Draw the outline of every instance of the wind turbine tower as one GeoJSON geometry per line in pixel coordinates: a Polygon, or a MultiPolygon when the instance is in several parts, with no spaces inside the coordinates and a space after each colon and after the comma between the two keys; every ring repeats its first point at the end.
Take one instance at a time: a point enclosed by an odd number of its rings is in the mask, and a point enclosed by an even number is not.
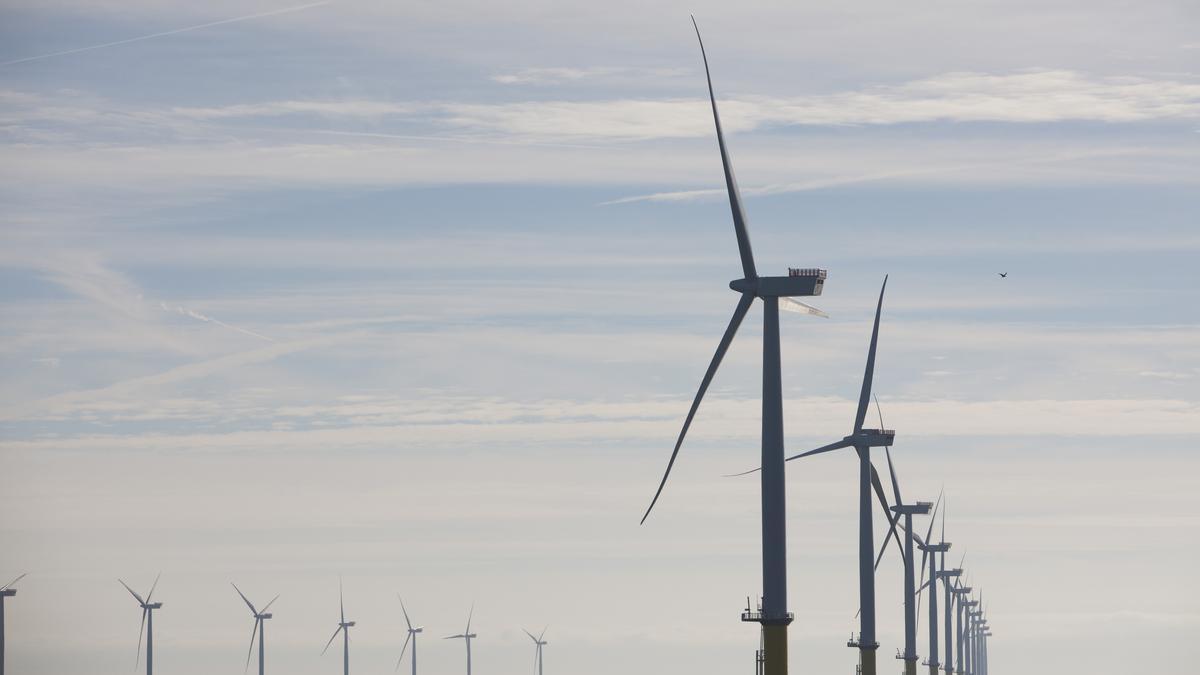
{"type": "MultiPolygon", "coordinates": [[[[945,644],[944,648],[945,656],[942,666],[947,674],[955,672],[953,667],[954,661],[954,624],[956,592],[951,583],[951,579],[956,579],[961,576],[964,571],[960,568],[953,569],[943,569],[938,572],[939,578],[943,583],[946,599],[944,610],[944,630],[945,644]]],[[[943,567],[945,562],[943,553],[943,567]]]]}
{"type": "Polygon", "coordinates": [[[349,675],[349,641],[348,634],[349,628],[356,625],[356,621],[345,621],[344,602],[341,582],[339,580],[339,597],[340,619],[337,628],[320,654],[324,655],[340,631],[343,637],[343,663],[344,675],[349,675]]]}
{"type": "Polygon", "coordinates": [[[974,625],[978,617],[978,612],[975,608],[979,605],[979,601],[973,599],[963,603],[965,608],[965,625],[963,629],[962,639],[964,656],[960,662],[963,672],[969,675],[974,675],[975,671],[973,666],[974,660],[973,649],[974,651],[974,625]]]}
{"type": "MultiPolygon", "coordinates": [[[[952,547],[949,542],[942,541],[936,544],[929,543],[934,522],[931,518],[930,526],[925,539],[921,544],[922,554],[922,569],[928,560],[928,580],[925,585],[929,587],[929,656],[925,663],[929,668],[929,675],[938,675],[939,665],[938,659],[939,653],[937,616],[938,608],[939,553],[944,565],[945,553],[952,547]]],[[[947,617],[950,600],[948,596],[945,601],[947,606],[947,617]]]]}
{"type": "MultiPolygon", "coordinates": [[[[960,674],[964,674],[964,642],[965,615],[969,594],[973,591],[971,587],[959,585],[951,590],[956,600],[955,654],[957,661],[957,670],[952,671],[960,674]]],[[[946,664],[949,673],[951,664],[946,664]]]]}
{"type": "Polygon", "coordinates": [[[471,641],[478,636],[470,631],[470,626],[473,615],[473,603],[467,621],[466,628],[463,633],[458,634],[445,637],[444,639],[464,639],[466,648],[466,665],[467,667],[466,674],[471,675],[472,663],[471,641]]]}
{"type": "Polygon", "coordinates": [[[722,129],[702,40],[700,45],[705,66],[711,105],[742,269],[743,277],[730,282],[730,288],[741,295],[737,306],[698,389],[655,495],[642,519],[644,523],[661,494],[688,429],[703,397],[742,321],[756,299],[762,299],[764,308],[762,428],[761,445],[761,486],[763,610],[744,618],[762,624],[765,643],[765,675],[785,675],[787,671],[787,628],[793,618],[787,609],[787,571],[784,445],[779,318],[780,304],[813,315],[821,312],[793,298],[820,295],[827,273],[820,269],[789,269],[788,276],[758,276],[742,203],[722,129]]]}
{"type": "MultiPolygon", "coordinates": [[[[140,660],[142,638],[144,632],[146,644],[146,675],[153,675],[153,611],[162,608],[162,602],[152,602],[153,593],[156,588],[160,575],[155,580],[149,592],[144,599],[120,579],[118,580],[135,599],[143,610],[141,628],[139,629],[138,658],[140,660]]],[[[134,660],[136,669],[138,661],[134,660]]]]}
{"type": "Polygon", "coordinates": [[[279,598],[278,594],[259,612],[235,584],[231,584],[235,590],[248,607],[254,618],[254,625],[247,655],[246,666],[247,671],[254,650],[256,634],[258,642],[258,675],[264,675],[265,669],[265,655],[264,646],[265,620],[271,619],[273,615],[266,610],[279,598]]]}
{"type": "MultiPolygon", "coordinates": [[[[889,449],[885,448],[889,471],[896,505],[891,510],[904,518],[903,529],[905,533],[904,556],[904,578],[905,642],[904,651],[896,657],[904,661],[904,675],[916,675],[917,662],[919,658],[916,652],[916,587],[914,563],[914,542],[920,538],[914,533],[912,519],[914,515],[929,515],[934,508],[934,503],[918,501],[912,504],[905,504],[902,498],[889,449]]],[[[929,525],[932,529],[933,517],[929,525]]]]}
{"type": "MultiPolygon", "coordinates": [[[[853,637],[847,645],[859,648],[861,675],[876,675],[876,652],[879,645],[876,639],[875,602],[875,560],[873,538],[872,493],[874,489],[886,513],[889,508],[877,475],[870,460],[870,448],[875,447],[886,447],[893,444],[895,431],[886,429],[865,429],[864,425],[870,402],[876,356],[883,296],[886,289],[887,277],[885,277],[878,300],[853,432],[841,440],[822,447],[787,458],[789,461],[849,447],[856,449],[859,460],[859,554],[860,632],[856,641],[853,637]]],[[[889,520],[892,527],[889,537],[895,532],[895,520],[889,520]]]]}
{"type": "Polygon", "coordinates": [[[417,643],[416,636],[424,631],[422,626],[413,627],[405,608],[402,598],[400,598],[402,609],[407,626],[407,636],[395,669],[398,671],[404,655],[410,641],[412,645],[411,661],[412,675],[416,675],[417,671],[417,643]]]}
{"type": "Polygon", "coordinates": [[[541,633],[536,638],[533,634],[526,630],[524,631],[534,642],[536,646],[535,653],[535,662],[537,673],[537,675],[543,675],[543,646],[549,643],[543,640],[542,639],[546,631],[545,627],[541,633]]]}
{"type": "Polygon", "coordinates": [[[5,671],[5,615],[4,611],[5,599],[16,595],[17,591],[13,586],[27,574],[22,574],[7,584],[0,588],[0,675],[3,675],[5,671]]]}

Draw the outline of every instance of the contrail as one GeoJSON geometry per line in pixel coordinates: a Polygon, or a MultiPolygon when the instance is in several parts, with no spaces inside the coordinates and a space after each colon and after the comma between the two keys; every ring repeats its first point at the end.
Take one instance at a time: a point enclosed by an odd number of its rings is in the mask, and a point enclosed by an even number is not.
{"type": "Polygon", "coordinates": [[[21,58],[0,63],[1,67],[32,61],[78,53],[131,43],[221,25],[288,13],[323,5],[331,4],[334,0],[322,0],[322,1],[222,20],[145,35],[107,43],[77,48],[40,55],[21,58]]]}
{"type": "Polygon", "coordinates": [[[227,323],[181,306],[171,306],[164,303],[160,302],[158,306],[165,311],[170,311],[202,321],[214,324],[237,331],[250,336],[271,342],[276,342],[276,340],[261,334],[236,326],[227,323]]]}

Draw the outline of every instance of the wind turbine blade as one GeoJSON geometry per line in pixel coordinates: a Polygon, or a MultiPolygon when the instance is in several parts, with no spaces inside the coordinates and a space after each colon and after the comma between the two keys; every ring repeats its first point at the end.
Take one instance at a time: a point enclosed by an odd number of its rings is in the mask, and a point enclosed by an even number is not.
{"type": "Polygon", "coordinates": [[[539,635],[537,639],[538,642],[541,643],[545,633],[548,628],[548,626],[547,625],[539,635]]]}
{"type": "Polygon", "coordinates": [[[904,554],[903,547],[896,529],[899,518],[899,514],[893,514],[888,503],[877,472],[872,462],[871,469],[871,479],[873,488],[879,502],[889,523],[889,531],[884,543],[885,547],[888,539],[895,538],[898,550],[901,556],[904,554]]]}
{"type": "Polygon", "coordinates": [[[2,587],[0,587],[0,591],[6,590],[18,582],[27,575],[27,573],[23,573],[2,587]]]}
{"type": "Polygon", "coordinates": [[[329,640],[320,654],[324,655],[333,641],[337,636],[339,632],[343,630],[343,626],[339,624],[339,626],[329,640]]]}
{"type": "Polygon", "coordinates": [[[538,642],[538,638],[536,637],[526,629],[522,629],[531,639],[532,640],[536,643],[538,642]]]}
{"type": "Polygon", "coordinates": [[[926,580],[917,590],[916,592],[919,593],[929,586],[932,582],[932,580],[926,580]]]}
{"type": "Polygon", "coordinates": [[[146,597],[146,602],[149,604],[161,576],[161,571],[157,576],[149,592],[146,597]]]}
{"type": "Polygon", "coordinates": [[[829,318],[828,314],[821,310],[798,300],[792,297],[782,297],[783,302],[779,305],[781,309],[794,313],[810,315],[825,318],[829,318]]]}
{"type": "Polygon", "coordinates": [[[239,595],[252,612],[256,617],[259,613],[258,611],[248,599],[240,590],[236,585],[231,582],[231,586],[233,586],[239,595]]]}
{"type": "Polygon", "coordinates": [[[147,604],[145,600],[122,580],[118,578],[118,580],[133,596],[138,601],[141,606],[147,604]]]}
{"type": "Polygon", "coordinates": [[[267,604],[260,613],[266,613],[267,611],[280,596],[278,595],[277,595],[269,602],[267,604]]]}
{"type": "MultiPolygon", "coordinates": [[[[410,631],[407,636],[402,648],[399,658],[396,665],[395,670],[397,671],[402,663],[407,647],[413,636],[413,635],[410,631]]],[[[411,623],[410,626],[411,629],[411,623]]]]}
{"type": "MultiPolygon", "coordinates": [[[[805,452],[786,458],[785,461],[790,461],[815,455],[843,448],[849,447],[852,445],[850,441],[845,439],[826,445],[816,449],[805,452]]],[[[758,469],[753,470],[757,471],[758,469]]]]}
{"type": "Polygon", "coordinates": [[[902,505],[903,503],[898,485],[898,482],[889,448],[885,446],[885,453],[888,465],[894,495],[897,505],[902,505]]]}
{"type": "Polygon", "coordinates": [[[925,539],[928,543],[932,534],[932,531],[937,518],[938,510],[941,504],[944,492],[944,488],[939,494],[932,513],[931,518],[925,539]]]}
{"type": "Polygon", "coordinates": [[[887,275],[885,277],[879,298],[875,315],[872,334],[859,402],[854,430],[857,435],[862,430],[870,400],[876,354],[881,311],[883,297],[887,282],[887,275]]]}
{"type": "Polygon", "coordinates": [[[464,635],[470,635],[470,626],[473,615],[474,602],[473,601],[469,612],[468,621],[466,625],[466,630],[464,631],[464,635]]]}
{"type": "Polygon", "coordinates": [[[143,610],[141,626],[139,630],[139,637],[137,649],[137,655],[135,659],[135,671],[140,663],[141,647],[148,613],[150,610],[143,605],[143,610]]]}
{"type": "Polygon", "coordinates": [[[693,15],[692,19],[700,45],[704,62],[711,104],[729,198],[743,272],[746,279],[756,279],[757,275],[740,194],[729,156],[721,125],[706,55],[698,27],[693,15]]]}
{"type": "Polygon", "coordinates": [[[407,626],[410,632],[412,629],[412,625],[403,602],[402,597],[397,593],[398,598],[402,606],[402,610],[407,626]]]}
{"type": "Polygon", "coordinates": [[[261,619],[256,615],[253,629],[247,656],[244,672],[247,672],[250,664],[253,653],[255,640],[261,619]]]}
{"type": "Polygon", "coordinates": [[[453,635],[444,637],[443,639],[455,639],[464,638],[467,636],[464,634],[456,634],[458,635],[453,635]]]}
{"type": "Polygon", "coordinates": [[[651,502],[640,522],[644,524],[662,492],[679,452],[680,448],[700,403],[740,325],[754,300],[754,296],[750,294],[743,294],[739,302],[706,372],[689,411],[670,458],[666,470],[651,502]]]}
{"type": "Polygon", "coordinates": [[[536,643],[533,665],[534,671],[536,674],[536,668],[538,659],[541,653],[541,647],[540,643],[536,643]]]}

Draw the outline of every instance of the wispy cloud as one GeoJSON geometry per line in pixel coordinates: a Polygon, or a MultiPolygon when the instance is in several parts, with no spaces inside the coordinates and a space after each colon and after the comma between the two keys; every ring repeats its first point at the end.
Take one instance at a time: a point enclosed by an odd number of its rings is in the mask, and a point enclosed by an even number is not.
{"type": "Polygon", "coordinates": [[[118,46],[223,25],[299,11],[318,6],[331,4],[334,0],[322,0],[317,2],[289,7],[183,27],[165,31],[142,35],[120,40],[54,52],[31,56],[0,62],[0,67],[4,67],[34,61],[70,55],[118,46]]]}
{"type": "Polygon", "coordinates": [[[497,83],[516,85],[554,85],[585,80],[608,79],[654,79],[681,76],[692,72],[686,69],[665,68],[605,67],[596,66],[587,68],[564,67],[542,67],[526,68],[507,73],[494,75],[491,79],[497,83]]]}

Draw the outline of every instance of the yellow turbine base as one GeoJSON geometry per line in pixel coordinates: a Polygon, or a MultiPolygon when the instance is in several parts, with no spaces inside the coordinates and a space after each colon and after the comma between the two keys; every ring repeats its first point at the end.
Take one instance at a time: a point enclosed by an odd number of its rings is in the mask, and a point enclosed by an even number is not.
{"type": "Polygon", "coordinates": [[[763,625],[764,649],[764,675],[787,675],[788,669],[787,625],[763,625]]]}

